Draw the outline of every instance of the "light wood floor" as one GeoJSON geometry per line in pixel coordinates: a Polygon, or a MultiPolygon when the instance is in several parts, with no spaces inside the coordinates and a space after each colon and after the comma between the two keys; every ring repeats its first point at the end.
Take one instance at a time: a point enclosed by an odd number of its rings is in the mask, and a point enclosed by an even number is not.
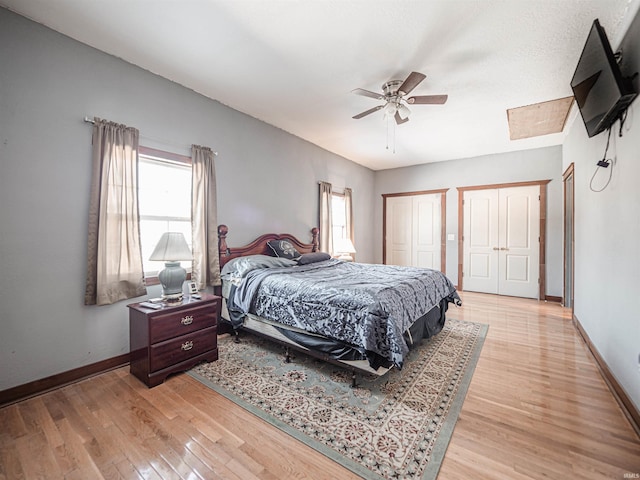
{"type": "MultiPolygon", "coordinates": [[[[0,479],[68,478],[75,479],[125,478],[242,479],[354,479],[350,472],[250,414],[184,374],[174,376],[160,386],[149,389],[128,373],[128,368],[121,369],[0,409],[0,479]]],[[[452,317],[491,325],[478,364],[438,479],[614,479],[637,478],[640,473],[640,441],[609,392],[595,364],[570,321],[569,311],[556,304],[463,292],[464,307],[449,310],[452,317]]]]}

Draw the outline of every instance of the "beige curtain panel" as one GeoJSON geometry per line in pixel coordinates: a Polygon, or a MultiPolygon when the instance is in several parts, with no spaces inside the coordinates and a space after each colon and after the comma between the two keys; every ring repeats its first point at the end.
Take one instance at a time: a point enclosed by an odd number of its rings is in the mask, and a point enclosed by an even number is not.
{"type": "Polygon", "coordinates": [[[87,280],[85,292],[85,305],[105,305],[146,294],[140,240],[140,233],[138,207],[138,190],[137,171],[139,133],[137,129],[95,118],[93,132],[92,176],[89,219],[87,280]]]}
{"type": "Polygon", "coordinates": [[[220,270],[218,253],[217,222],[217,200],[214,154],[210,148],[192,145],[192,249],[193,253],[192,280],[196,282],[199,291],[209,286],[221,286],[220,270]]]}
{"type": "Polygon", "coordinates": [[[327,182],[319,182],[319,210],[320,245],[319,250],[333,255],[332,215],[332,185],[327,182]]]}
{"type": "MultiPolygon", "coordinates": [[[[344,192],[345,204],[345,223],[347,236],[352,242],[355,247],[354,229],[353,220],[353,211],[352,192],[352,188],[345,188],[344,192]]],[[[355,255],[356,254],[352,255],[355,261],[355,255]]]]}

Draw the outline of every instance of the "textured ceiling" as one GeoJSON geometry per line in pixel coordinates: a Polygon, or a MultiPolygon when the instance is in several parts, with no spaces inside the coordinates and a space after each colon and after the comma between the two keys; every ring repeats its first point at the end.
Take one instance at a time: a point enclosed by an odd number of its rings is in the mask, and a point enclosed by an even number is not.
{"type": "Polygon", "coordinates": [[[637,0],[205,0],[0,0],[0,4],[66,35],[160,75],[374,170],[561,144],[564,133],[510,141],[506,110],[570,96],[569,83],[592,21],[599,18],[615,48],[630,16],[638,10],[637,0]],[[356,87],[378,92],[386,81],[405,78],[413,70],[428,76],[411,94],[416,95],[449,94],[446,105],[412,105],[410,121],[396,127],[387,123],[381,110],[357,121],[350,117],[379,104],[377,100],[349,93],[356,87]]]}

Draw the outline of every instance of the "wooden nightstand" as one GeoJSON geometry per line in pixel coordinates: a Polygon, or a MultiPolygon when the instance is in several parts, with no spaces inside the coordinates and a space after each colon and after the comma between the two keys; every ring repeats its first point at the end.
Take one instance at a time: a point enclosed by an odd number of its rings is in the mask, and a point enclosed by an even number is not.
{"type": "Polygon", "coordinates": [[[186,370],[203,361],[214,361],[218,359],[217,338],[217,325],[222,301],[219,296],[203,294],[201,299],[186,297],[181,305],[164,307],[158,310],[146,308],[138,303],[128,305],[130,314],[130,372],[150,387],[161,384],[169,374],[186,370]]]}

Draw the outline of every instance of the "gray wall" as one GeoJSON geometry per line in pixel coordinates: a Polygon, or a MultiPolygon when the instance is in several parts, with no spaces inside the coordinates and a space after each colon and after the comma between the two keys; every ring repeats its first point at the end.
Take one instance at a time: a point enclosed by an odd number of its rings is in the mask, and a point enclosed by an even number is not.
{"type": "MultiPolygon", "coordinates": [[[[619,123],[614,126],[607,158],[613,159],[613,167],[598,171],[593,182],[593,190],[602,189],[611,173],[611,182],[605,190],[599,193],[592,191],[590,185],[598,161],[602,159],[606,146],[607,136],[606,132],[589,139],[580,116],[575,120],[563,149],[563,165],[565,169],[573,162],[575,171],[575,294],[574,313],[613,374],[640,411],[640,230],[640,100],[636,99],[629,110],[622,137],[618,137],[619,123]]],[[[623,69],[627,76],[640,71],[640,17],[636,16],[622,44],[624,55],[623,69]]],[[[637,92],[640,86],[636,78],[635,85],[637,92]]]]}
{"type": "Polygon", "coordinates": [[[449,188],[446,195],[446,233],[455,235],[455,241],[446,241],[446,274],[456,285],[458,281],[458,187],[518,182],[538,180],[552,180],[547,186],[548,197],[547,210],[546,278],[547,282],[546,295],[553,296],[562,296],[563,267],[562,262],[562,152],[560,146],[485,156],[375,172],[375,241],[374,249],[376,262],[382,262],[382,218],[383,194],[441,189],[449,188]]]}
{"type": "MultiPolygon", "coordinates": [[[[265,231],[290,232],[304,240],[310,240],[309,230],[318,223],[318,180],[331,181],[336,189],[353,188],[355,218],[372,218],[374,172],[169,81],[65,37],[6,10],[0,8],[0,253],[2,272],[0,279],[0,390],[2,390],[129,352],[127,301],[104,307],[83,306],[91,148],[91,126],[83,122],[84,115],[97,116],[139,128],[143,145],[189,155],[191,143],[209,146],[220,153],[216,160],[218,190],[219,222],[230,226],[229,245],[243,245],[265,231]]],[[[358,258],[369,262],[374,257],[370,225],[364,221],[355,223],[358,258]]],[[[159,287],[151,287],[150,296],[158,296],[159,287]]]]}

